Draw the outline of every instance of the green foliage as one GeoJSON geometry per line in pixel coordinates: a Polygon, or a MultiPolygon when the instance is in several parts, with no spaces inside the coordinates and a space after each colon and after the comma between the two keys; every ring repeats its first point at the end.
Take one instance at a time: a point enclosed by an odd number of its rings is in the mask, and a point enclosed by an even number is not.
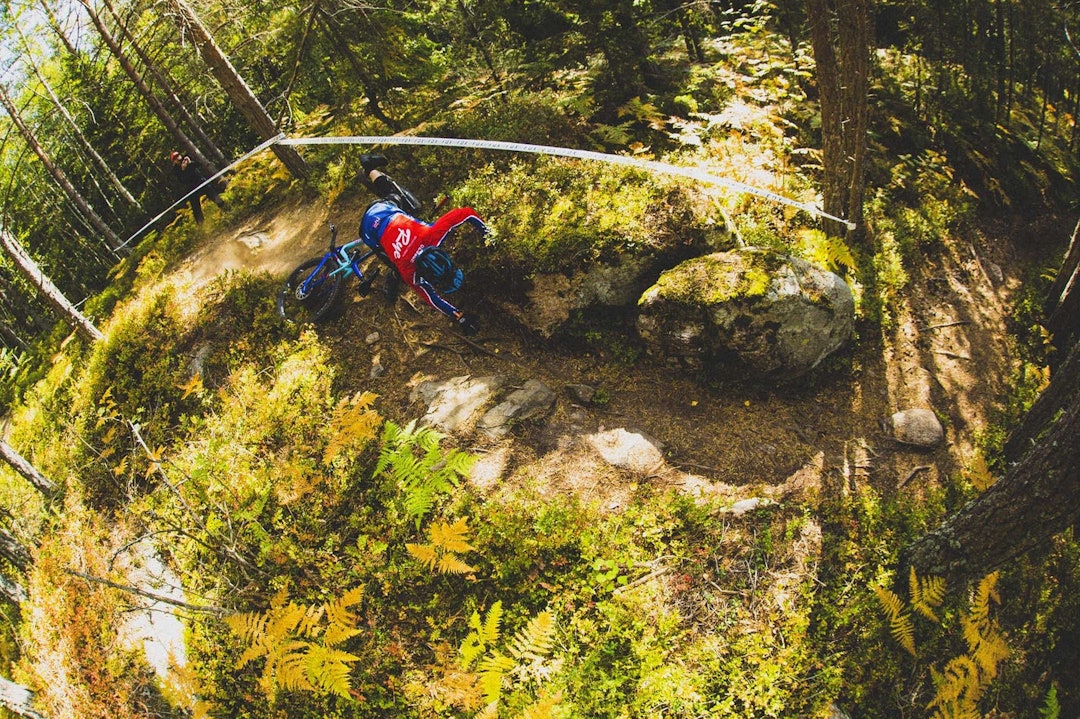
{"type": "Polygon", "coordinates": [[[490,166],[476,173],[454,193],[454,202],[472,206],[491,216],[492,235],[488,239],[482,258],[498,258],[500,262],[542,272],[577,270],[599,261],[609,261],[637,247],[660,246],[661,238],[675,232],[686,243],[688,234],[704,232],[704,225],[695,226],[686,220],[685,196],[660,180],[640,171],[602,166],[581,162],[542,158],[530,163],[516,163],[503,170],[490,166]],[[673,225],[662,224],[668,218],[673,225]]]}
{"type": "Polygon", "coordinates": [[[459,478],[467,475],[475,459],[470,455],[456,450],[442,451],[439,445],[445,436],[430,427],[418,426],[414,420],[410,422],[403,428],[390,421],[386,421],[383,430],[381,451],[373,472],[374,476],[385,475],[403,493],[402,503],[405,515],[413,519],[418,529],[424,517],[433,509],[437,500],[458,485],[459,478]]]}

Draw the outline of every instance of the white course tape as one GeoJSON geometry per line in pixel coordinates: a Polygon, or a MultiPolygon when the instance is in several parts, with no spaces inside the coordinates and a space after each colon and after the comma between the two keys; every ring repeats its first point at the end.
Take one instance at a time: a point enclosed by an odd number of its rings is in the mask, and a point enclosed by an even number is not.
{"type": "Polygon", "coordinates": [[[718,176],[693,168],[682,167],[633,157],[567,148],[523,143],[455,138],[402,136],[338,136],[334,137],[286,138],[277,141],[283,145],[317,145],[340,144],[385,145],[404,145],[485,149],[559,156],[598,161],[680,176],[728,188],[737,192],[754,195],[804,211],[814,216],[841,222],[850,230],[857,228],[854,223],[827,213],[811,205],[799,202],[770,191],[718,176]]]}
{"type": "Polygon", "coordinates": [[[183,196],[144,225],[115,249],[122,249],[138,237],[150,227],[167,214],[182,204],[205,187],[247,159],[282,140],[286,136],[282,133],[262,143],[225,167],[183,196]]]}

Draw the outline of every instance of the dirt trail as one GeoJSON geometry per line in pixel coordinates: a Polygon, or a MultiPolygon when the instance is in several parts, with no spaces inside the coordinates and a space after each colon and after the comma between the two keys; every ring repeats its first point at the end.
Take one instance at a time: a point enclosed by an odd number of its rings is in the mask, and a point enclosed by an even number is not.
{"type": "MultiPolygon", "coordinates": [[[[466,342],[434,311],[402,300],[390,307],[378,292],[361,299],[348,286],[341,315],[317,329],[341,366],[342,392],[370,389],[380,394],[379,407],[386,416],[403,421],[420,416],[426,408],[409,403],[410,390],[423,379],[504,374],[546,382],[560,397],[548,418],[516,427],[509,438],[496,443],[469,436],[458,440],[481,455],[498,458],[494,473],[504,480],[521,471],[548,478],[554,489],[615,498],[636,481],[673,482],[697,488],[736,488],[740,495],[820,485],[831,480],[869,481],[882,490],[915,491],[961,469],[972,457],[978,432],[995,418],[1007,391],[1014,363],[1006,327],[1011,302],[1020,286],[1023,262],[1013,247],[994,237],[977,248],[968,240],[951,240],[915,271],[893,329],[880,336],[861,336],[847,358],[799,383],[778,388],[711,381],[707,383],[643,357],[631,365],[604,350],[587,354],[538,339],[494,311],[481,312],[485,325],[475,344],[466,342]],[[662,442],[669,468],[652,477],[631,477],[601,465],[573,439],[580,434],[621,427],[636,429],[662,442]],[[911,450],[887,438],[879,422],[900,408],[932,407],[945,424],[947,442],[936,451],[911,450]],[[573,404],[564,388],[575,382],[599,387],[608,401],[583,407],[573,404]],[[376,363],[385,371],[372,378],[376,363]]],[[[316,204],[295,205],[227,233],[186,262],[182,270],[197,284],[231,268],[282,274],[326,246],[326,220],[333,220],[346,235],[354,230],[364,205],[332,209],[316,204]]],[[[468,288],[461,298],[463,306],[485,308],[482,289],[468,288]]]]}

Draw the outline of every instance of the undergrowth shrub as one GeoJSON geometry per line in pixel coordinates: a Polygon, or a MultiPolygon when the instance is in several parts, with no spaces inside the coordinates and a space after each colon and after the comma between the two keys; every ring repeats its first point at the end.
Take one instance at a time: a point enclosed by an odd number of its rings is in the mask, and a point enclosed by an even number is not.
{"type": "Polygon", "coordinates": [[[53,719],[73,719],[90,716],[107,716],[119,719],[151,719],[169,711],[140,647],[127,645],[120,637],[126,603],[118,600],[114,590],[70,574],[71,569],[96,577],[111,578],[110,554],[129,540],[120,523],[106,522],[93,512],[79,509],[76,502],[68,502],[62,526],[43,538],[27,580],[31,600],[23,605],[22,658],[16,678],[36,692],[35,706],[53,719]]]}

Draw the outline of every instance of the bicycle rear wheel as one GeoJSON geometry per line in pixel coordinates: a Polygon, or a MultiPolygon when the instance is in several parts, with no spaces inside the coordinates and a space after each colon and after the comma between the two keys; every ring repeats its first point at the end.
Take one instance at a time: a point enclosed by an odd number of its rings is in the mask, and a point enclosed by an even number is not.
{"type": "Polygon", "coordinates": [[[317,257],[306,261],[293,270],[286,281],[278,297],[277,305],[279,314],[288,321],[293,323],[316,322],[326,317],[332,310],[340,294],[342,277],[338,274],[332,274],[331,262],[323,263],[323,257],[317,257]]]}

